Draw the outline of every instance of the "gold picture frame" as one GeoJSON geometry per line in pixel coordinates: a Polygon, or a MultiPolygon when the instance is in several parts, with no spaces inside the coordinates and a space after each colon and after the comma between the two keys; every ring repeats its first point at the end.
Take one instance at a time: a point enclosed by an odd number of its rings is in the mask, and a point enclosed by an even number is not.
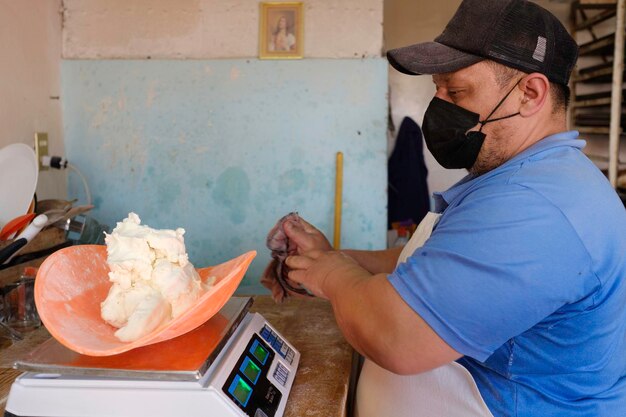
{"type": "Polygon", "coordinates": [[[303,4],[302,2],[260,2],[260,9],[259,59],[299,59],[303,58],[304,37],[303,4]]]}

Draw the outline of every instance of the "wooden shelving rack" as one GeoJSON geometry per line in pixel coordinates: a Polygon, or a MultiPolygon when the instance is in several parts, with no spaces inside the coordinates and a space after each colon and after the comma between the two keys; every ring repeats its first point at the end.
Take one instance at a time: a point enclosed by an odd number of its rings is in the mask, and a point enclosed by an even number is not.
{"type": "Polygon", "coordinates": [[[619,162],[619,146],[621,137],[626,135],[626,130],[621,127],[626,125],[626,115],[622,100],[626,91],[623,87],[624,73],[624,20],[626,0],[577,0],[572,3],[571,10],[573,36],[577,38],[583,32],[591,39],[579,43],[579,65],[572,77],[571,84],[573,99],[570,109],[570,123],[574,128],[584,134],[602,136],[609,141],[606,155],[589,155],[592,159],[608,161],[608,177],[613,187],[617,187],[619,168],[626,165],[619,162]],[[599,28],[606,29],[611,27],[610,33],[599,35],[599,28]],[[596,62],[582,66],[581,62],[585,60],[596,62]]]}

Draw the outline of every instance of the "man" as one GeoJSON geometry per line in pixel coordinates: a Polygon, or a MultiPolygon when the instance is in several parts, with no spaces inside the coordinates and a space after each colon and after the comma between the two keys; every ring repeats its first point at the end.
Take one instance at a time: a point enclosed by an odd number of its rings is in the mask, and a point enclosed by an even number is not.
{"type": "MultiPolygon", "coordinates": [[[[522,0],[464,0],[442,34],[435,41],[389,51],[388,56],[393,67],[410,75],[431,74],[437,91],[424,117],[423,128],[427,147],[444,167],[469,169],[469,175],[447,191],[435,195],[436,223],[429,238],[396,266],[399,251],[333,251],[324,236],[310,224],[289,222],[284,225],[287,235],[298,244],[298,255],[287,258],[290,278],[318,296],[330,300],[339,325],[347,340],[363,355],[394,375],[420,374],[456,362],[468,371],[490,413],[497,416],[626,416],[626,211],[603,175],[581,152],[584,142],[577,139],[577,132],[566,132],[567,83],[577,57],[577,45],[555,17],[535,4],[522,0]]],[[[419,403],[410,415],[420,415],[419,403]]],[[[379,410],[379,415],[396,415],[379,410]]]]}

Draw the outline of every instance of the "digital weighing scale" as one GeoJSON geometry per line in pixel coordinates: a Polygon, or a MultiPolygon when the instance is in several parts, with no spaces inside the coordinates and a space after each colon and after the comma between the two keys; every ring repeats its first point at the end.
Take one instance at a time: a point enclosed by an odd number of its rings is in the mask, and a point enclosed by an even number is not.
{"type": "Polygon", "coordinates": [[[232,297],[219,312],[204,324],[191,332],[171,340],[139,348],[115,356],[97,357],[81,355],[66,348],[52,338],[41,345],[23,359],[16,362],[14,368],[26,371],[12,385],[6,406],[5,417],[132,417],[147,416],[154,417],[205,416],[234,417],[282,417],[301,354],[281,336],[260,314],[248,312],[253,300],[247,297],[232,297]]]}

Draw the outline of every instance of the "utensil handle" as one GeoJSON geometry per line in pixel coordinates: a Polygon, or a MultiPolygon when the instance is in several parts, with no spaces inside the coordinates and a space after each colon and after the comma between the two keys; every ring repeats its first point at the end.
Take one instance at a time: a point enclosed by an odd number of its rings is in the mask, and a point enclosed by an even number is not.
{"type": "Polygon", "coordinates": [[[13,256],[15,254],[23,247],[28,243],[27,239],[21,238],[16,240],[1,250],[0,251],[0,265],[1,265],[9,261],[13,256]]]}
{"type": "Polygon", "coordinates": [[[48,221],[48,217],[44,214],[41,214],[36,217],[33,220],[16,239],[25,238],[29,242],[38,234],[48,221]]]}

